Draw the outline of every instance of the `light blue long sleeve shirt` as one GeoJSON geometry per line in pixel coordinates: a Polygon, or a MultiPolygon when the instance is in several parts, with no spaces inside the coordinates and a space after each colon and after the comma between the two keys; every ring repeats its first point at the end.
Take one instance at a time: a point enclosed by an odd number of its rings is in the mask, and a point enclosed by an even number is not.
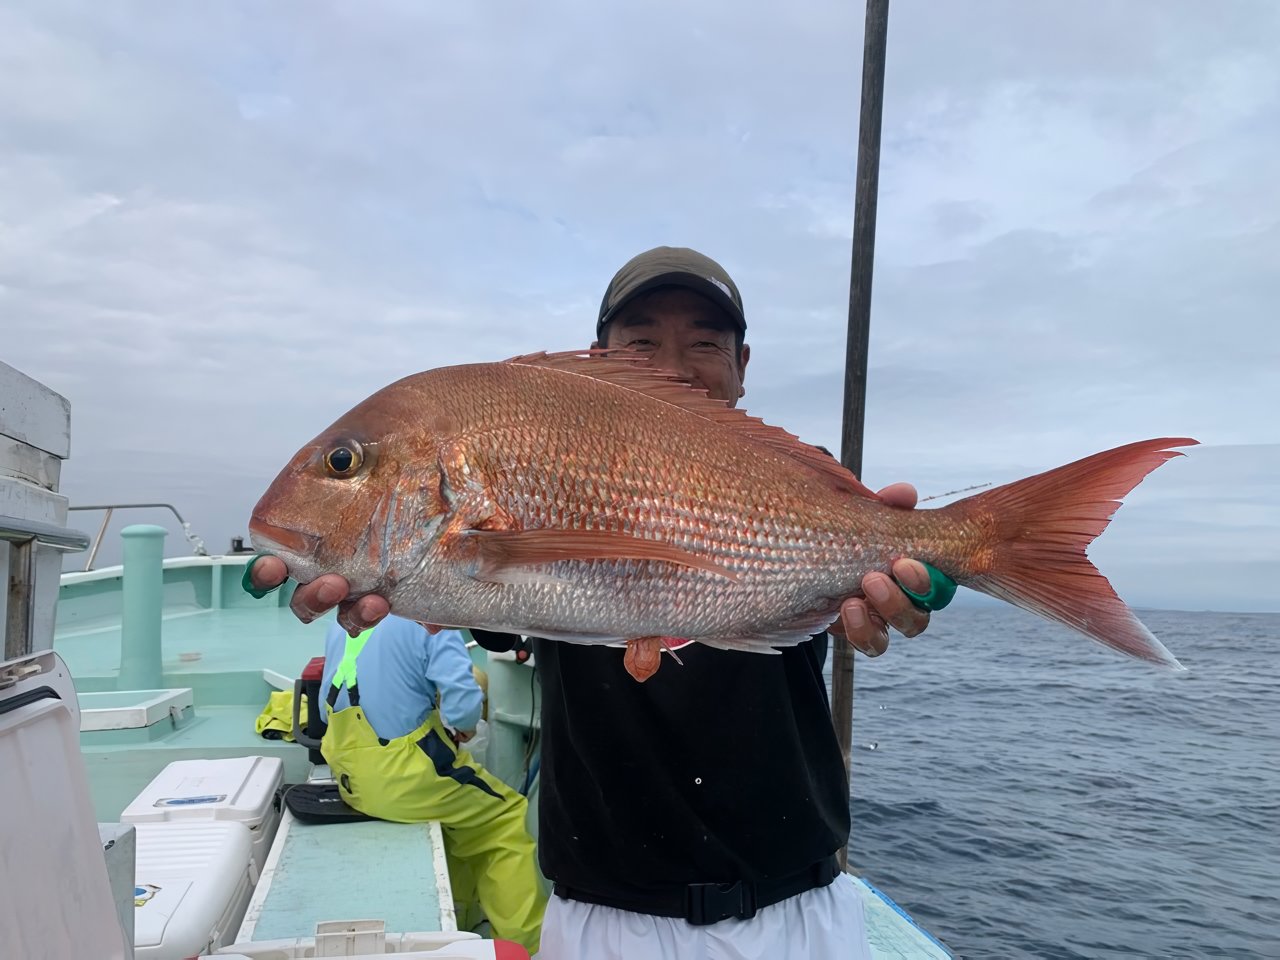
{"type": "MultiPolygon", "coordinates": [[[[483,695],[472,671],[472,661],[459,630],[443,630],[431,636],[419,623],[392,615],[384,619],[375,628],[355,662],[360,705],[367,720],[381,739],[391,740],[407,735],[421,725],[435,705],[438,692],[443,721],[453,730],[474,731],[481,716],[483,695]]],[[[321,697],[324,702],[326,720],[329,714],[327,698],[334,676],[341,661],[348,635],[335,621],[328,628],[321,697]]],[[[351,704],[345,686],[340,690],[334,709],[342,710],[351,704]]]]}

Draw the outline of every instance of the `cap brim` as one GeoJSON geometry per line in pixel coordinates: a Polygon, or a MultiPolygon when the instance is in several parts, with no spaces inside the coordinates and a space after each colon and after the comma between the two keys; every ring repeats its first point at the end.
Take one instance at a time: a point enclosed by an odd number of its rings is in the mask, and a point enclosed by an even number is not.
{"type": "Polygon", "coordinates": [[[661,287],[680,287],[702,295],[721,308],[740,332],[745,332],[746,324],[743,312],[729,295],[719,286],[706,278],[686,272],[676,271],[650,278],[638,285],[610,308],[597,322],[597,338],[605,325],[624,307],[638,296],[661,287]]]}

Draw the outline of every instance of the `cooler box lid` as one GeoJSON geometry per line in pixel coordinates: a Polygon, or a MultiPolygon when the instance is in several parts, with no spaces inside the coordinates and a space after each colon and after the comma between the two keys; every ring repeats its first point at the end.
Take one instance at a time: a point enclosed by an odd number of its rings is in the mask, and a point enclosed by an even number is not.
{"type": "Polygon", "coordinates": [[[270,811],[283,777],[283,760],[276,757],[252,756],[228,759],[175,761],[165,767],[122,813],[121,822],[138,824],[170,821],[229,820],[242,822],[251,829],[257,828],[270,811]]]}
{"type": "Polygon", "coordinates": [[[0,956],[7,958],[37,956],[78,957],[120,960],[130,955],[112,894],[107,865],[90,797],[87,774],[79,740],[79,711],[71,678],[61,657],[49,650],[25,659],[0,664],[0,769],[4,770],[0,823],[0,956]]]}

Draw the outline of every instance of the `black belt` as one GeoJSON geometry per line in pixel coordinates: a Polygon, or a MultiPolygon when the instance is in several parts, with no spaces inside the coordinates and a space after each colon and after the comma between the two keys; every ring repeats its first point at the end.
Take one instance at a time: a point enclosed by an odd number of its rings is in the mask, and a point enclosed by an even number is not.
{"type": "Polygon", "coordinates": [[[558,897],[652,915],[682,918],[694,925],[709,925],[729,918],[750,919],[760,909],[809,890],[827,886],[839,875],[840,870],[835,853],[790,875],[761,880],[679,885],[643,895],[621,897],[597,894],[557,882],[552,887],[558,897]]]}

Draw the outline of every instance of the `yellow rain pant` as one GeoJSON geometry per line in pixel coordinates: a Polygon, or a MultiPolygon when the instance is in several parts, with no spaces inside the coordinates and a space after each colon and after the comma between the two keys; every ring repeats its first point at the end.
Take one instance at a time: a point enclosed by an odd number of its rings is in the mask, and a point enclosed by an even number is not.
{"type": "Polygon", "coordinates": [[[338,783],[341,796],[355,810],[380,819],[405,823],[435,820],[441,823],[457,909],[464,916],[477,898],[497,938],[514,940],[536,955],[547,898],[538,876],[534,843],[525,826],[528,800],[479,766],[465,749],[460,750],[449,736],[435,710],[417,730],[383,745],[358,705],[331,713],[321,750],[338,783]]]}

